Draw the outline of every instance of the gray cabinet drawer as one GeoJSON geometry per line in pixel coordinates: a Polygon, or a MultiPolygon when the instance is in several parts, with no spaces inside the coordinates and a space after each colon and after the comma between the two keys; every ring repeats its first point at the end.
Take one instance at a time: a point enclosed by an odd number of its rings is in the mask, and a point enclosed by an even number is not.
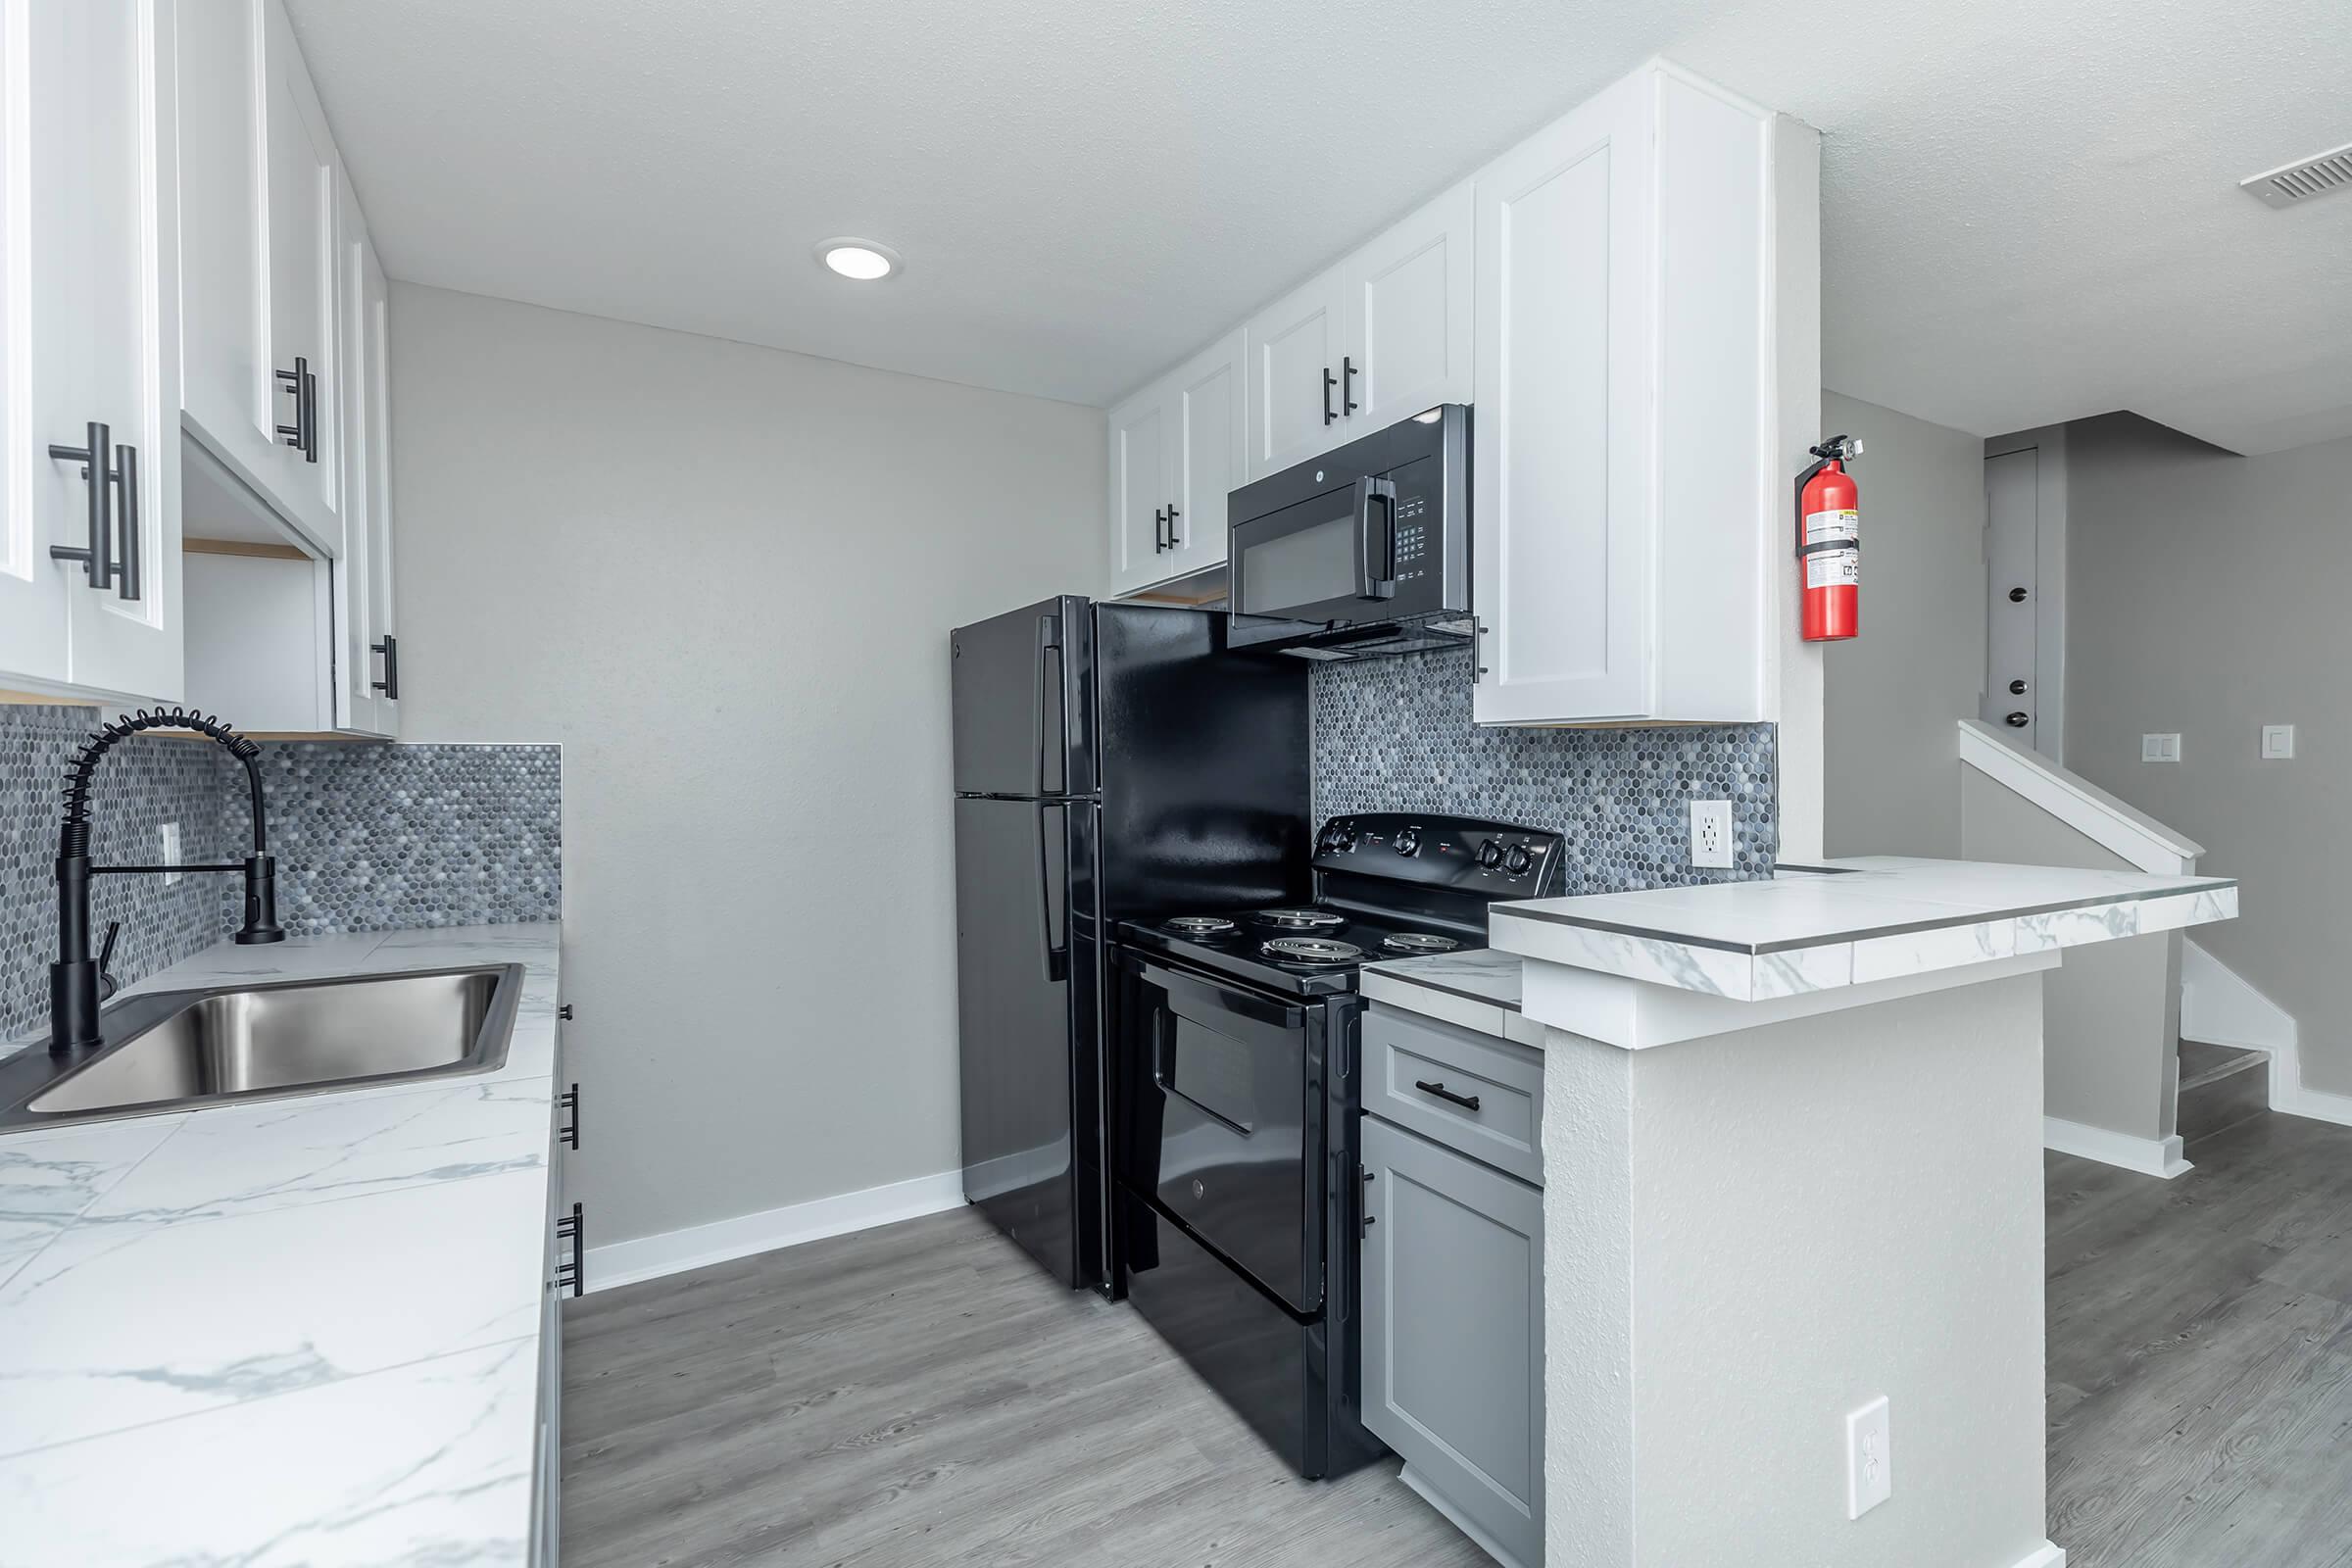
{"type": "Polygon", "coordinates": [[[1544,1183],[1540,1142],[1542,1088],[1542,1054],[1532,1048],[1376,1003],[1362,1020],[1363,1101],[1365,1111],[1422,1134],[1539,1187],[1544,1183]]]}
{"type": "Polygon", "coordinates": [[[1405,1459],[1405,1478],[1502,1560],[1532,1568],[1543,1562],[1543,1199],[1537,1189],[1407,1132],[1369,1118],[1362,1126],[1365,1222],[1361,1247],[1363,1327],[1361,1380],[1364,1424],[1405,1459]]]}

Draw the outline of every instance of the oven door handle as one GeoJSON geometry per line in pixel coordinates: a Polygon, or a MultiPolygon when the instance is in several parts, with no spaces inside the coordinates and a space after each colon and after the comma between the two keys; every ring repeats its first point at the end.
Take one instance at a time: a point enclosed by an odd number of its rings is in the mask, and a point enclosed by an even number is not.
{"type": "Polygon", "coordinates": [[[1181,1014],[1193,1013],[1196,1021],[1210,1026],[1219,1014],[1234,1015],[1275,1028],[1289,1030],[1304,1026],[1305,1009],[1232,988],[1220,986],[1146,961],[1141,968],[1145,979],[1167,994],[1169,1009],[1181,1014]]]}
{"type": "Polygon", "coordinates": [[[1356,598],[1381,602],[1395,597],[1396,527],[1397,503],[1395,481],[1376,475],[1361,475],[1354,481],[1356,598]],[[1382,512],[1382,523],[1376,536],[1373,514],[1376,504],[1382,512]]]}

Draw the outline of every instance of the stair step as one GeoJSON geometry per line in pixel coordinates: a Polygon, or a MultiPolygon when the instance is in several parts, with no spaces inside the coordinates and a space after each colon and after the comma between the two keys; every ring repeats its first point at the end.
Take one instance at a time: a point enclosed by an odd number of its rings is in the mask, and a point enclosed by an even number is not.
{"type": "Polygon", "coordinates": [[[2269,1053],[2182,1040],[2179,1045],[2180,1080],[2176,1128],[2191,1152],[2196,1142],[2269,1112],[2269,1053]]]}

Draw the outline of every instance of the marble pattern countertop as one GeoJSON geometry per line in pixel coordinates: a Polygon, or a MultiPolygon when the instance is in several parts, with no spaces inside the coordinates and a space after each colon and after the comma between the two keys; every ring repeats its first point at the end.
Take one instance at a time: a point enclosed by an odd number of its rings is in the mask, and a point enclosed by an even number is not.
{"type": "Polygon", "coordinates": [[[165,991],[225,980],[322,977],[497,962],[526,966],[508,1061],[488,1074],[0,1135],[0,1568],[232,1562],[243,1565],[521,1563],[530,1536],[557,1030],[560,927],[538,923],[301,939],[263,949],[219,945],[131,988],[165,991]]]}
{"type": "Polygon", "coordinates": [[[1779,868],[1774,879],[1497,905],[1489,916],[1493,948],[1514,956],[1736,1001],[1765,1001],[1865,984],[2235,917],[2238,896],[2234,879],[1887,857],[1866,857],[1779,868]]]}
{"type": "Polygon", "coordinates": [[[1487,949],[1383,961],[1364,966],[1359,975],[1359,990],[1366,999],[1462,1025],[1473,1030],[1534,1046],[1543,1045],[1544,1025],[1524,1016],[1520,1008],[1523,961],[1518,956],[1487,949]]]}

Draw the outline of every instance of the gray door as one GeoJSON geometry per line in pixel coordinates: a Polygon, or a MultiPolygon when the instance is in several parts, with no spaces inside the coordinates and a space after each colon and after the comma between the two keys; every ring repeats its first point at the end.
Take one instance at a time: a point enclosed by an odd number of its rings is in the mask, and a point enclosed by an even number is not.
{"type": "Polygon", "coordinates": [[[1443,1499],[1507,1558],[1525,1566],[1543,1562],[1543,1325],[1542,1193],[1531,1186],[1374,1117],[1362,1122],[1366,1220],[1361,1251],[1363,1294],[1362,1401],[1364,1425],[1400,1454],[1421,1489],[1443,1499]]]}

